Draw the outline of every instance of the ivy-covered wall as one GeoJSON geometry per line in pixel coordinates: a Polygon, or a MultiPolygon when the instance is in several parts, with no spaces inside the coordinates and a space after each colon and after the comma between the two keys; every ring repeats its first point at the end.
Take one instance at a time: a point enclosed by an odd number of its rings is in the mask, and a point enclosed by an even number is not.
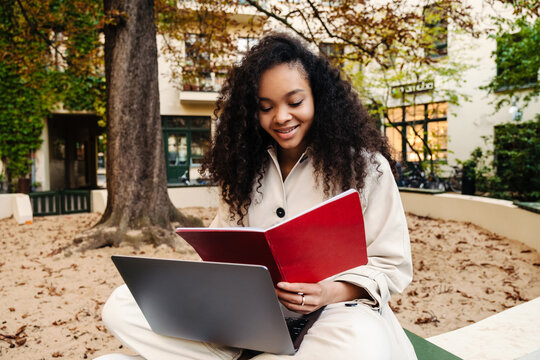
{"type": "Polygon", "coordinates": [[[11,69],[9,65],[0,64],[0,116],[0,157],[5,169],[5,173],[1,174],[2,182],[6,180],[10,182],[15,179],[23,177],[30,172],[30,152],[38,149],[41,143],[40,135],[43,129],[43,120],[49,112],[47,107],[51,104],[44,97],[46,92],[25,85],[26,80],[11,69]]]}
{"type": "Polygon", "coordinates": [[[31,152],[40,148],[44,121],[53,112],[60,109],[70,111],[86,110],[94,113],[101,117],[104,113],[105,86],[103,66],[103,43],[101,35],[103,26],[103,2],[99,0],[74,1],[70,0],[50,0],[30,1],[0,1],[0,159],[2,163],[2,169],[0,173],[0,184],[9,186],[0,186],[0,191],[15,191],[19,179],[30,181],[31,152]]]}

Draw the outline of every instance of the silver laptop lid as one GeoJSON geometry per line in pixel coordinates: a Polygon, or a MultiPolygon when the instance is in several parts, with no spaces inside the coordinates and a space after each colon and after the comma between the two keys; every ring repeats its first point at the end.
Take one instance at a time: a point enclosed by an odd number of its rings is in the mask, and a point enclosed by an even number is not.
{"type": "Polygon", "coordinates": [[[159,334],[278,354],[294,354],[294,349],[268,270],[264,266],[149,258],[124,256],[112,256],[113,261],[153,331],[159,334]]]}

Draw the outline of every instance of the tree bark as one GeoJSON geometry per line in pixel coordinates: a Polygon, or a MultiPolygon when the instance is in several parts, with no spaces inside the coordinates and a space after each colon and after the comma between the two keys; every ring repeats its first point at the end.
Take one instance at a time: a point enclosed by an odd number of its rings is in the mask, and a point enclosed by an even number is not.
{"type": "Polygon", "coordinates": [[[156,30],[154,19],[154,5],[152,0],[104,0],[104,9],[109,21],[105,29],[105,63],[107,99],[107,186],[108,196],[106,209],[99,223],[93,228],[75,239],[75,243],[86,249],[107,246],[117,246],[123,242],[129,242],[135,246],[142,243],[167,244],[174,247],[180,239],[173,231],[173,225],[203,225],[199,219],[183,216],[173,205],[168,196],[159,100],[156,30]]]}

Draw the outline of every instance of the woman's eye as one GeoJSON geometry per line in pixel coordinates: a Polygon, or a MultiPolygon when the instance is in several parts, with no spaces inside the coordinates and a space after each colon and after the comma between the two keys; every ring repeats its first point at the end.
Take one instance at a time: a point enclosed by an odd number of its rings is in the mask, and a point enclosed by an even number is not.
{"type": "Polygon", "coordinates": [[[290,106],[295,107],[296,107],[302,104],[303,100],[299,100],[301,101],[294,102],[290,104],[290,106]]]}
{"type": "Polygon", "coordinates": [[[260,110],[260,111],[264,112],[268,112],[273,108],[269,107],[262,107],[261,105],[260,110]]]}

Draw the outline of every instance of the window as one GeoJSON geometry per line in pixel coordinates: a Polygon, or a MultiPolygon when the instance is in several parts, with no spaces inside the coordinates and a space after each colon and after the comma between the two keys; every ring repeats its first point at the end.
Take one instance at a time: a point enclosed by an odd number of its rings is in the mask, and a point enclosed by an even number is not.
{"type": "Polygon", "coordinates": [[[210,147],[210,139],[207,133],[203,132],[193,132],[191,135],[191,160],[190,164],[193,165],[198,166],[200,165],[205,154],[209,151],[210,147]]]}
{"type": "Polygon", "coordinates": [[[253,46],[258,42],[258,38],[244,37],[239,37],[237,40],[237,61],[240,62],[246,54],[251,48],[253,46]]]}
{"type": "Polygon", "coordinates": [[[208,46],[207,40],[202,34],[185,34],[185,65],[182,71],[182,82],[184,90],[189,91],[215,91],[216,87],[213,80],[213,76],[210,70],[211,64],[211,58],[208,46]]]}
{"type": "Polygon", "coordinates": [[[402,126],[389,126],[385,128],[385,132],[390,146],[393,154],[397,158],[403,158],[399,156],[402,152],[402,126]]]}
{"type": "Polygon", "coordinates": [[[444,8],[439,4],[433,4],[425,7],[423,13],[424,23],[425,45],[424,49],[425,55],[433,59],[440,57],[447,56],[448,54],[448,23],[444,8]]]}
{"type": "Polygon", "coordinates": [[[333,65],[341,68],[343,65],[344,45],[335,43],[322,43],[319,48],[321,52],[325,54],[328,59],[333,65]]]}
{"type": "Polygon", "coordinates": [[[185,133],[178,134],[170,133],[167,138],[167,149],[168,157],[167,155],[168,166],[174,166],[174,167],[187,165],[188,152],[187,147],[187,137],[185,133]]]}
{"type": "Polygon", "coordinates": [[[181,183],[183,179],[194,180],[199,176],[197,171],[205,154],[209,151],[211,142],[211,118],[204,116],[162,116],[166,163],[167,165],[167,178],[169,184],[181,183]]]}
{"type": "Polygon", "coordinates": [[[411,162],[422,161],[431,158],[437,160],[447,158],[447,109],[448,105],[446,102],[397,107],[388,109],[387,118],[385,122],[385,134],[397,160],[411,162]],[[427,144],[431,152],[428,149],[424,144],[427,144]]]}
{"type": "Polygon", "coordinates": [[[201,163],[204,156],[210,149],[210,137],[211,121],[210,117],[192,117],[191,122],[190,141],[191,155],[190,164],[193,166],[200,166],[201,163]]]}
{"type": "Polygon", "coordinates": [[[210,55],[205,49],[205,39],[203,35],[199,34],[187,33],[189,34],[185,34],[185,41],[184,39],[185,47],[185,53],[186,65],[190,65],[192,66],[199,63],[202,60],[210,60],[210,55]]]}
{"type": "Polygon", "coordinates": [[[65,71],[68,67],[66,60],[66,45],[67,39],[63,33],[59,31],[55,31],[52,38],[50,42],[50,50],[53,58],[53,62],[55,70],[60,71],[65,71]]]}

